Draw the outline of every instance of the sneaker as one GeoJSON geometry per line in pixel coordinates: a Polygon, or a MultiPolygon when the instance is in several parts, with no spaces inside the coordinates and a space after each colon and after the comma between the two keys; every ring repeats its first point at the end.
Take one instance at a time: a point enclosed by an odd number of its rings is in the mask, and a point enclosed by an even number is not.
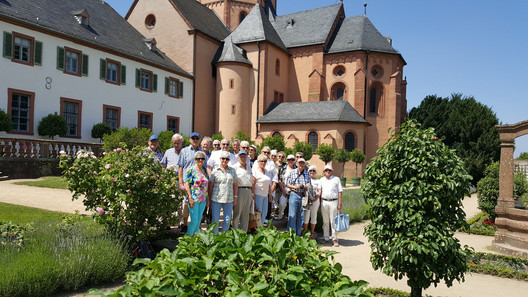
{"type": "Polygon", "coordinates": [[[335,247],[339,247],[340,246],[337,240],[334,240],[333,243],[334,248],[335,247]]]}
{"type": "Polygon", "coordinates": [[[328,237],[324,237],[324,241],[327,242],[329,241],[329,238],[328,237]]]}
{"type": "Polygon", "coordinates": [[[277,220],[282,220],[283,218],[283,214],[279,214],[277,218],[277,220]]]}

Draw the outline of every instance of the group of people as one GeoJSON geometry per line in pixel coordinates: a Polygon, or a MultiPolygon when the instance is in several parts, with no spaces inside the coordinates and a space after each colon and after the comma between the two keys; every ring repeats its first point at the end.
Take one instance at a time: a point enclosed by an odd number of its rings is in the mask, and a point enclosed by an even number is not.
{"type": "MultiPolygon", "coordinates": [[[[190,136],[190,146],[182,148],[183,136],[177,133],[172,136],[173,147],[163,153],[158,149],[159,140],[156,134],[149,138],[147,150],[152,151],[154,159],[167,169],[175,171],[178,175],[180,188],[186,192],[186,198],[179,211],[182,215],[180,225],[182,231],[192,235],[199,231],[201,222],[209,215],[211,223],[220,223],[220,211],[223,211],[222,233],[232,227],[248,231],[250,214],[260,211],[262,224],[267,225],[269,219],[274,218],[280,220],[284,218],[285,209],[289,203],[287,226],[299,236],[310,227],[311,237],[316,238],[315,229],[318,209],[322,212],[324,241],[333,240],[334,246],[339,246],[336,232],[334,228],[334,218],[342,206],[342,188],[339,178],[333,176],[333,167],[325,164],[323,171],[324,176],[316,180],[317,169],[314,165],[308,168],[301,152],[286,157],[284,152],[278,152],[266,146],[262,148],[259,155],[257,147],[246,141],[222,139],[213,141],[210,137],[201,137],[199,133],[193,132],[190,136]]],[[[219,224],[214,228],[214,233],[219,232],[219,224]]]]}

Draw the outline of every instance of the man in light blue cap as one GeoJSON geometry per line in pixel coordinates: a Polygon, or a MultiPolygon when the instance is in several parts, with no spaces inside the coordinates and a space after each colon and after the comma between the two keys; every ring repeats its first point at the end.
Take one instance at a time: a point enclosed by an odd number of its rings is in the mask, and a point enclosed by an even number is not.
{"type": "Polygon", "coordinates": [[[158,135],[154,134],[150,136],[148,142],[148,147],[144,149],[147,151],[151,150],[150,151],[154,154],[154,159],[159,163],[163,158],[163,153],[158,149],[159,143],[158,135]]]}

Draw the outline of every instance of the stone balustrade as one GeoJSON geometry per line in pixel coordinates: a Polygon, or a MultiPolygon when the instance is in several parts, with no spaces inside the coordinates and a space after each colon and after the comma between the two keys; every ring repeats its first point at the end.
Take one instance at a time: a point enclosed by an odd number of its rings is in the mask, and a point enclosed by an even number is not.
{"type": "Polygon", "coordinates": [[[0,158],[38,159],[42,158],[47,159],[56,159],[60,157],[60,152],[64,151],[68,157],[74,157],[79,150],[83,150],[92,152],[97,156],[101,156],[103,151],[102,148],[102,144],[92,143],[85,143],[69,142],[54,140],[49,140],[21,139],[0,137],[0,158]]]}

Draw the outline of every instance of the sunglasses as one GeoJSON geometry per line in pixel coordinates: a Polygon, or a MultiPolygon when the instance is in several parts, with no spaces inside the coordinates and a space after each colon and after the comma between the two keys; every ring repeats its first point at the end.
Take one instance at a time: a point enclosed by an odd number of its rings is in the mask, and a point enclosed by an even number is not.
{"type": "Polygon", "coordinates": [[[314,170],[309,170],[309,172],[317,172],[314,170]]]}
{"type": "Polygon", "coordinates": [[[295,159],[287,159],[287,161],[295,161],[295,159]]]}
{"type": "Polygon", "coordinates": [[[220,146],[220,144],[212,144],[215,146],[220,146]]]}
{"type": "Polygon", "coordinates": [[[323,171],[325,172],[332,172],[332,170],[327,169],[325,170],[323,171]]]}
{"type": "Polygon", "coordinates": [[[198,140],[201,138],[195,137],[191,137],[192,140],[198,140]]]}
{"type": "Polygon", "coordinates": [[[224,158],[226,157],[220,159],[225,161],[227,160],[228,161],[231,159],[229,158],[224,158]]]}
{"type": "Polygon", "coordinates": [[[270,154],[270,152],[261,152],[265,154],[270,154]]]}
{"type": "Polygon", "coordinates": [[[195,158],[195,160],[199,161],[203,161],[206,159],[204,158],[195,158]]]}
{"type": "Polygon", "coordinates": [[[224,146],[228,146],[230,144],[228,143],[223,143],[220,145],[224,146]]]}
{"type": "Polygon", "coordinates": [[[264,160],[261,160],[257,162],[261,163],[265,163],[268,161],[264,160]]]}
{"type": "Polygon", "coordinates": [[[245,150],[249,149],[249,147],[240,147],[245,150]]]}

